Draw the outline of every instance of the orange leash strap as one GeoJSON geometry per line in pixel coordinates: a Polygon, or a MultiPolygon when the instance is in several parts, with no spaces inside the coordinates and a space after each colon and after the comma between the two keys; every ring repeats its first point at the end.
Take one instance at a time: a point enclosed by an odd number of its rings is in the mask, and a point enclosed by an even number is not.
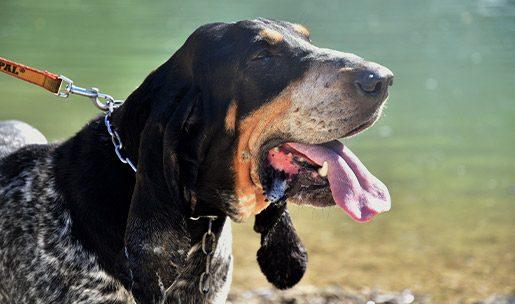
{"type": "Polygon", "coordinates": [[[96,107],[103,111],[111,111],[115,108],[119,107],[123,102],[123,100],[116,100],[111,96],[101,92],[96,88],[85,88],[75,85],[72,80],[64,76],[51,73],[47,71],[43,71],[0,57],[0,70],[6,74],[28,82],[39,86],[55,94],[60,97],[67,98],[72,94],[87,97],[91,100],[96,107]],[[62,83],[65,83],[64,88],[60,88],[62,83]]]}
{"type": "Polygon", "coordinates": [[[62,81],[59,75],[51,73],[47,71],[43,71],[30,67],[8,60],[4,58],[0,57],[0,70],[8,75],[9,75],[28,82],[39,86],[53,93],[58,94],[62,81]]]}

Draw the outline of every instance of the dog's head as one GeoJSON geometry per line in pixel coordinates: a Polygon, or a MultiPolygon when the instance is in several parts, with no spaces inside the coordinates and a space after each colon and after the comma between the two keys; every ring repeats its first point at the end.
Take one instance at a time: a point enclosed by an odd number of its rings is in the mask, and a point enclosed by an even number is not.
{"type": "MultiPolygon", "coordinates": [[[[304,271],[306,256],[282,202],[320,206],[339,205],[356,221],[368,221],[375,215],[390,208],[389,192],[338,139],[354,135],[371,126],[379,117],[393,78],[391,71],[375,63],[368,62],[355,55],[317,47],[310,43],[309,32],[304,26],[287,22],[258,19],[250,21],[209,24],[195,31],[169,61],[152,73],[130,97],[119,113],[117,121],[129,153],[138,160],[137,179],[130,217],[139,218],[134,212],[139,211],[148,216],[151,209],[159,200],[176,209],[182,214],[225,214],[238,221],[257,215],[256,230],[263,234],[260,265],[270,281],[279,287],[288,287],[296,283],[304,271]],[[282,267],[284,260],[272,261],[274,256],[283,256],[287,263],[282,267]]],[[[167,222],[166,216],[152,215],[154,220],[167,222]]],[[[128,230],[135,232],[144,227],[138,224],[128,230]]],[[[160,229],[167,229],[171,224],[164,224],[160,229]]]]}

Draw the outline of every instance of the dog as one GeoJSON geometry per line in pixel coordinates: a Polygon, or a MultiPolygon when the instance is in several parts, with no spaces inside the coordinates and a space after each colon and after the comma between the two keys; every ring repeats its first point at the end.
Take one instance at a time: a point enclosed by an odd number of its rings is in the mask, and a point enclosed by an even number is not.
{"type": "Polygon", "coordinates": [[[365,222],[391,207],[388,191],[338,139],[352,136],[368,128],[380,117],[393,77],[389,69],[351,54],[317,47],[311,44],[309,31],[303,25],[265,19],[228,23],[214,23],[199,27],[172,57],[148,76],[144,81],[109,118],[124,147],[119,152],[137,166],[136,172],[118,159],[103,116],[96,117],[74,136],[59,144],[32,144],[16,149],[5,147],[6,153],[0,161],[0,303],[224,303],[230,288],[232,270],[231,221],[240,222],[255,216],[255,231],[261,235],[261,246],[257,254],[257,261],[267,280],[280,289],[291,288],[302,278],[307,266],[307,253],[292,224],[285,202],[320,207],[337,205],[356,221],[365,222]],[[202,246],[207,234],[212,243],[202,246]]]}

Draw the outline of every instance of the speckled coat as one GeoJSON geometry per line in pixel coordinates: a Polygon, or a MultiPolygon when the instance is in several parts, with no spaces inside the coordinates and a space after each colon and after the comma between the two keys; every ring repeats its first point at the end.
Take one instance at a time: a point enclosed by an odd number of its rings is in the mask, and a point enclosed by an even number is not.
{"type": "MultiPolygon", "coordinates": [[[[56,184],[52,155],[54,147],[45,145],[26,147],[0,160],[0,304],[47,303],[134,303],[132,295],[119,281],[102,269],[95,254],[85,249],[81,242],[72,236],[73,221],[70,215],[69,203],[65,201],[56,184]]],[[[229,289],[232,269],[231,252],[231,227],[228,219],[219,237],[212,269],[213,273],[212,288],[208,298],[210,303],[224,303],[229,289]]],[[[204,257],[197,243],[191,248],[183,275],[174,282],[169,303],[179,302],[184,303],[198,303],[205,299],[198,293],[198,281],[194,278],[202,272],[205,264],[204,257]]]]}

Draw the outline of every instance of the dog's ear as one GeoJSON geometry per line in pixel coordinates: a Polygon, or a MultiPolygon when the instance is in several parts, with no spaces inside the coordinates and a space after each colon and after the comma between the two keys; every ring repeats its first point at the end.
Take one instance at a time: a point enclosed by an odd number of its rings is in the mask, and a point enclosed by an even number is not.
{"type": "Polygon", "coordinates": [[[139,145],[136,180],[130,207],[125,234],[126,254],[129,269],[132,274],[132,293],[138,303],[163,303],[165,296],[163,282],[169,282],[179,271],[185,263],[186,256],[191,244],[187,226],[187,222],[190,215],[189,201],[184,192],[185,185],[181,181],[181,157],[178,144],[190,125],[190,121],[200,107],[200,93],[194,87],[190,87],[187,93],[182,96],[179,100],[163,101],[153,105],[139,139],[139,145]]]}
{"type": "Polygon", "coordinates": [[[180,49],[166,62],[148,75],[143,82],[126,100],[121,107],[113,113],[113,122],[124,144],[124,148],[133,161],[138,161],[139,153],[143,132],[150,118],[155,119],[156,110],[166,104],[173,109],[181,102],[192,87],[192,76],[189,66],[191,63],[184,59],[184,50],[180,49]]]}
{"type": "Polygon", "coordinates": [[[257,253],[257,258],[259,266],[269,282],[280,289],[286,289],[291,287],[298,283],[305,273],[308,257],[305,249],[294,228],[285,202],[278,202],[272,204],[256,216],[254,230],[261,234],[261,246],[257,253]]]}

